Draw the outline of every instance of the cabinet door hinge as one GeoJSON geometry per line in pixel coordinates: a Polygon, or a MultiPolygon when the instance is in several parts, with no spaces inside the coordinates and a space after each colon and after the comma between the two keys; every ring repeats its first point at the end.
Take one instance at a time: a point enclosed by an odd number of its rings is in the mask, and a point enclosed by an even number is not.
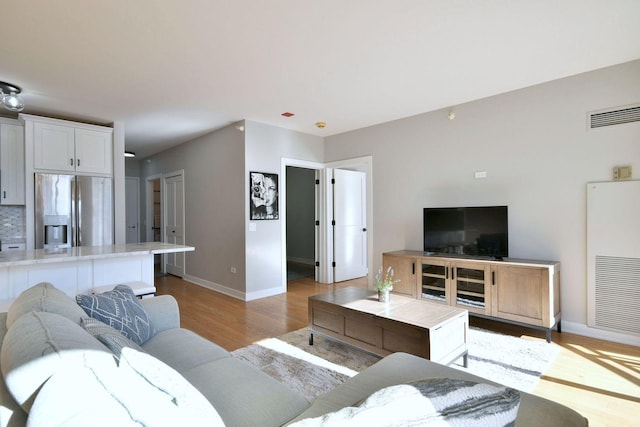
{"type": "Polygon", "coordinates": [[[332,267],[336,267],[336,262],[334,262],[336,261],[332,262],[332,267]]]}
{"type": "Polygon", "coordinates": [[[316,185],[319,185],[320,184],[320,180],[318,179],[316,179],[315,182],[316,185]]]}
{"type": "Polygon", "coordinates": [[[331,180],[331,184],[335,184],[335,180],[333,177],[331,180]]]}
{"type": "Polygon", "coordinates": [[[316,267],[319,267],[320,266],[320,262],[318,261],[316,261],[315,264],[316,267]]]}
{"type": "Polygon", "coordinates": [[[316,220],[315,223],[316,226],[319,226],[320,225],[320,221],[318,220],[316,220]]]}
{"type": "Polygon", "coordinates": [[[334,220],[332,220],[332,226],[335,226],[336,225],[336,221],[334,220]]]}

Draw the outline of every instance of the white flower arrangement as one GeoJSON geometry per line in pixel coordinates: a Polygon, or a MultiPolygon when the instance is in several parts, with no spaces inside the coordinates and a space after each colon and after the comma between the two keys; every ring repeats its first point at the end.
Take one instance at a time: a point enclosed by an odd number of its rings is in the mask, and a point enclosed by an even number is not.
{"type": "Polygon", "coordinates": [[[393,279],[394,273],[393,267],[389,266],[386,271],[386,273],[383,278],[382,271],[382,267],[379,268],[375,278],[376,285],[376,289],[380,292],[390,291],[393,290],[393,285],[401,281],[399,279],[395,280],[393,279]]]}

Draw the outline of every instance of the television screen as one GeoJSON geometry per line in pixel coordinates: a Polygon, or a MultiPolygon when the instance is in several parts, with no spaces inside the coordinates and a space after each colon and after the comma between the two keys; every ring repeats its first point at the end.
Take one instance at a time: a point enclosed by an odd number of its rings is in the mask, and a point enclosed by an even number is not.
{"type": "Polygon", "coordinates": [[[426,253],[480,256],[500,259],[508,256],[508,223],[507,206],[490,206],[482,207],[424,208],[424,249],[426,253]]]}

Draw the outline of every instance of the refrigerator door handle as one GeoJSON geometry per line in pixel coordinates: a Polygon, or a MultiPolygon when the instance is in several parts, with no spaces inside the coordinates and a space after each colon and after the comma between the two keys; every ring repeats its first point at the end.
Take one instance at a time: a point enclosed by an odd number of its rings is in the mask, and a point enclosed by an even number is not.
{"type": "Polygon", "coordinates": [[[78,232],[80,226],[79,221],[79,213],[80,207],[77,202],[78,198],[77,196],[78,188],[79,184],[75,176],[71,181],[71,221],[72,223],[71,228],[72,246],[74,247],[79,245],[78,232]]]}

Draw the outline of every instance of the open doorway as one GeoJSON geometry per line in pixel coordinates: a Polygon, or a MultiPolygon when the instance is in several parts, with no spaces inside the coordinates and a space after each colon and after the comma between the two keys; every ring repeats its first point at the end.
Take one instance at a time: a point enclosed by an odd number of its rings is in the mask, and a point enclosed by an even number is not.
{"type": "MultiPolygon", "coordinates": [[[[146,242],[158,242],[162,241],[162,196],[161,175],[154,175],[146,178],[146,210],[145,233],[144,237],[146,242]]],[[[154,257],[154,270],[157,275],[162,275],[162,255],[156,254],[154,257]]]]}
{"type": "Polygon", "coordinates": [[[316,241],[317,237],[316,226],[316,173],[314,169],[292,166],[286,166],[286,243],[287,281],[308,278],[316,280],[316,241]]]}
{"type": "Polygon", "coordinates": [[[140,205],[140,181],[138,177],[125,177],[125,190],[126,212],[126,243],[139,243],[140,241],[139,215],[140,205]]]}

